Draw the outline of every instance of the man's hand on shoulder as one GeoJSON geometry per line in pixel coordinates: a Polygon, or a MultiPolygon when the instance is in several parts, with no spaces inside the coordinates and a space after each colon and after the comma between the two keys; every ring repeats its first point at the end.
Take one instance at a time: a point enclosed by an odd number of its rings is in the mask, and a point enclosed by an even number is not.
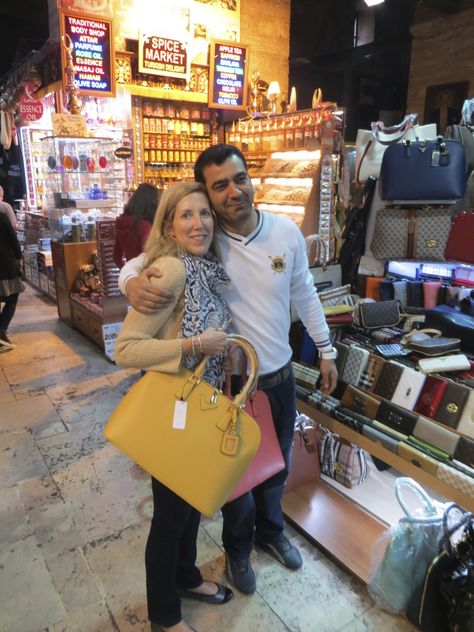
{"type": "Polygon", "coordinates": [[[159,286],[151,281],[152,277],[161,278],[162,274],[159,269],[153,266],[150,266],[142,271],[137,277],[130,278],[127,282],[125,288],[126,294],[133,308],[143,314],[151,314],[162,308],[167,306],[176,299],[174,293],[159,286]]]}

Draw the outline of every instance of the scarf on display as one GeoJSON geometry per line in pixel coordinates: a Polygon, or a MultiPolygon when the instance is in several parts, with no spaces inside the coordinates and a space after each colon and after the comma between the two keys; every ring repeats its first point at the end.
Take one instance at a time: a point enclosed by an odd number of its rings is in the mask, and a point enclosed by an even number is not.
{"type": "MultiPolygon", "coordinates": [[[[230,317],[228,308],[219,291],[230,285],[230,279],[213,253],[208,253],[202,257],[196,256],[184,251],[178,255],[185,267],[186,275],[184,293],[184,307],[182,320],[178,334],[178,338],[189,338],[200,334],[210,327],[217,329],[227,329],[230,317]]],[[[203,378],[213,386],[221,386],[223,379],[222,363],[224,355],[220,354],[209,358],[203,378]]],[[[193,356],[187,356],[183,358],[182,365],[186,368],[192,370],[198,365],[200,358],[193,356]]]]}

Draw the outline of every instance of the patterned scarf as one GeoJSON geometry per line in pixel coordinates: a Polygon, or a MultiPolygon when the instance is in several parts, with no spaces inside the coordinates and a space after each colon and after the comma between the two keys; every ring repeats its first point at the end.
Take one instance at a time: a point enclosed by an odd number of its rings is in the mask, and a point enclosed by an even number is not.
{"type": "MultiPolygon", "coordinates": [[[[228,329],[229,319],[229,310],[219,290],[230,285],[230,279],[213,253],[208,253],[201,257],[193,255],[185,250],[178,255],[184,264],[186,273],[184,293],[184,308],[182,320],[178,334],[178,338],[189,338],[200,334],[210,327],[217,329],[228,329]]],[[[203,378],[213,386],[220,387],[223,380],[222,362],[224,355],[220,354],[209,358],[203,378]]],[[[192,370],[199,364],[200,358],[191,355],[183,358],[182,365],[187,368],[192,370]]]]}

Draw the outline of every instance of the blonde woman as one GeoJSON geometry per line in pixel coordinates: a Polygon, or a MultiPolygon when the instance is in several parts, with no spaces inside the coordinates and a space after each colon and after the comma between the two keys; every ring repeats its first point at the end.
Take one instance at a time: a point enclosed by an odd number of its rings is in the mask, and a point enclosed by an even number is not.
{"type": "MultiPolygon", "coordinates": [[[[214,219],[204,187],[201,183],[178,183],[166,190],[161,199],[145,249],[147,265],[157,265],[164,276],[156,280],[176,297],[170,304],[157,312],[144,314],[131,310],[125,320],[116,344],[116,363],[122,366],[167,372],[177,372],[181,366],[192,369],[196,366],[203,354],[210,356],[204,378],[214,386],[221,386],[226,348],[226,334],[223,330],[229,323],[228,308],[219,291],[231,282],[214,254],[209,251],[214,233],[214,219]]],[[[191,598],[213,604],[223,604],[232,598],[233,592],[225,586],[204,580],[196,563],[196,542],[200,518],[199,512],[158,481],[152,478],[154,512],[145,553],[148,611],[153,631],[188,632],[194,629],[181,618],[180,597],[191,598]]]]}

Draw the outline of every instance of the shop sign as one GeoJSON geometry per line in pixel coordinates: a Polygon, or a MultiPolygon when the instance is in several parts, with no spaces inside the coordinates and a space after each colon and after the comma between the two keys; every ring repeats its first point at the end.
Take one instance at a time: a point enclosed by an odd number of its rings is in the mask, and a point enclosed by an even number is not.
{"type": "Polygon", "coordinates": [[[246,108],[247,104],[248,47],[234,42],[211,40],[210,54],[209,107],[238,110],[246,108]]]}
{"type": "Polygon", "coordinates": [[[189,76],[190,64],[188,52],[188,42],[178,39],[140,33],[139,42],[139,72],[150,74],[188,79],[189,76]]]}
{"type": "Polygon", "coordinates": [[[112,0],[61,0],[61,6],[64,11],[67,11],[77,13],[95,14],[95,15],[112,17],[113,13],[112,4],[112,0]]]}
{"type": "Polygon", "coordinates": [[[42,118],[44,110],[41,100],[37,99],[32,92],[34,88],[34,83],[28,83],[24,85],[25,91],[20,98],[18,106],[18,111],[20,118],[30,122],[38,121],[42,118]]]}
{"type": "Polygon", "coordinates": [[[128,159],[132,157],[133,151],[131,147],[126,146],[122,146],[117,148],[114,152],[114,154],[117,158],[122,159],[128,159]]]}
{"type": "MultiPolygon", "coordinates": [[[[110,96],[115,96],[115,79],[112,67],[113,57],[112,30],[112,23],[106,20],[82,16],[63,14],[63,35],[67,34],[70,38],[72,43],[72,53],[76,82],[82,94],[110,96]]],[[[65,57],[63,49],[63,69],[65,66],[65,57]]]]}

